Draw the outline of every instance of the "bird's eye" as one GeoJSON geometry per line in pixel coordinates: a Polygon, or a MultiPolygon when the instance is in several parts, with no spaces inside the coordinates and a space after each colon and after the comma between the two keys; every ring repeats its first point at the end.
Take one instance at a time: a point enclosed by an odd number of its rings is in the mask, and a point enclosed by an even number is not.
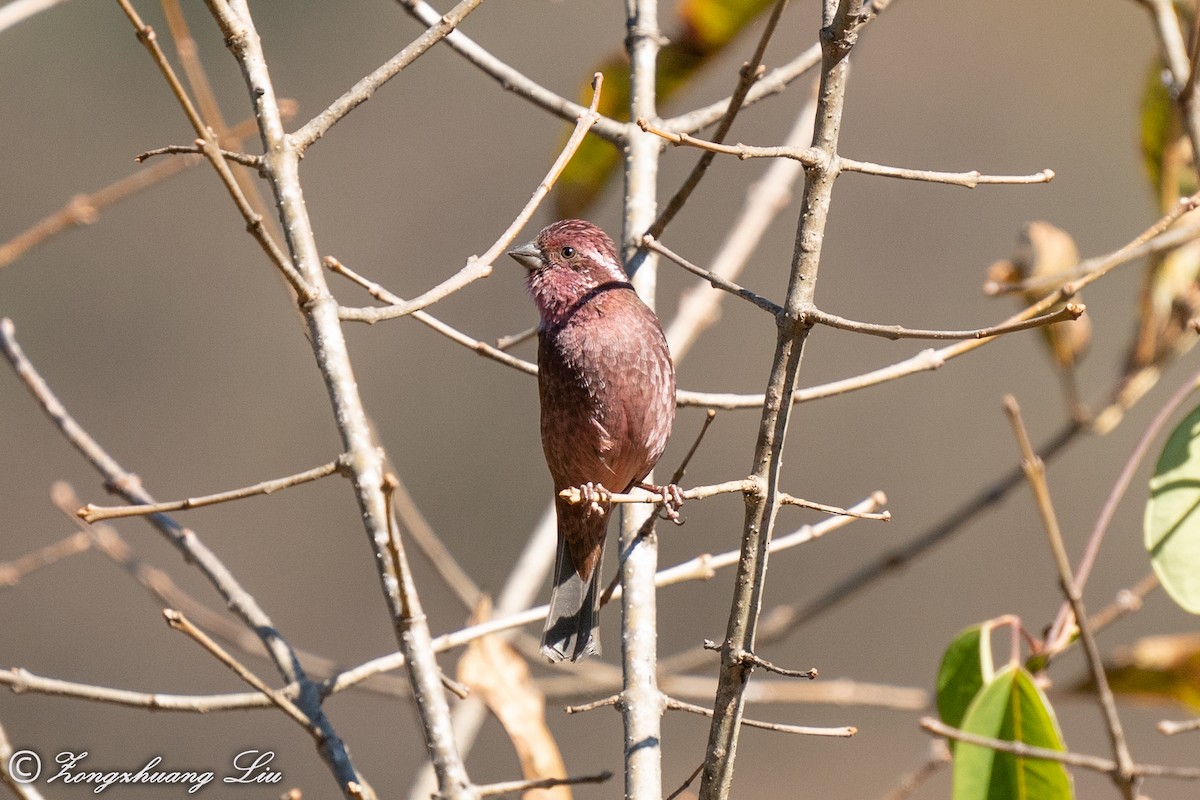
{"type": "Polygon", "coordinates": [[[576,255],[576,251],[574,247],[568,246],[562,247],[560,252],[563,258],[570,259],[576,255]]]}

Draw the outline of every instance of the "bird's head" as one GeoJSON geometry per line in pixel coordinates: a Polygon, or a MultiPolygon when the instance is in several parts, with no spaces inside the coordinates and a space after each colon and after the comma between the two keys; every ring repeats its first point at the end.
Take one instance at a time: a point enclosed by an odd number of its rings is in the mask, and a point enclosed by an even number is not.
{"type": "Polygon", "coordinates": [[[532,242],[507,253],[527,269],[527,284],[541,315],[543,327],[559,321],[582,299],[598,287],[614,283],[625,284],[629,281],[621,267],[613,241],[597,226],[583,220],[562,220],[545,227],[532,242]]]}

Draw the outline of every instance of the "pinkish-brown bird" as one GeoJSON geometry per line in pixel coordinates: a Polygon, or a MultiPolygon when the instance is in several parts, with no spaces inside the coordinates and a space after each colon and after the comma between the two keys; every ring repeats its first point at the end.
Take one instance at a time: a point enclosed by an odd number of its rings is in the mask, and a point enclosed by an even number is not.
{"type": "Polygon", "coordinates": [[[543,634],[542,653],[553,661],[580,659],[601,652],[598,629],[600,589],[599,579],[610,506],[602,501],[570,505],[558,492],[571,487],[599,488],[624,493],[647,476],[664,451],[674,420],[676,387],[673,363],[657,316],[637,295],[621,267],[613,242],[600,228],[581,220],[564,220],[545,227],[533,242],[508,253],[528,270],[527,285],[540,314],[538,360],[542,443],[556,495],[558,546],[550,607],[543,634]]]}

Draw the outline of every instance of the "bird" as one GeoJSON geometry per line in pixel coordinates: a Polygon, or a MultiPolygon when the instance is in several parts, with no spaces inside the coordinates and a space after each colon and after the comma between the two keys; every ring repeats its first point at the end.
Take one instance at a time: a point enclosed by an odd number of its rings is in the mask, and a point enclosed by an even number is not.
{"type": "MultiPolygon", "coordinates": [[[[538,310],[538,380],[542,447],[554,485],[558,535],[555,574],[540,652],[553,662],[600,654],[599,624],[600,572],[611,505],[605,500],[608,492],[627,492],[647,476],[664,452],[674,422],[676,403],[675,371],[666,339],[656,314],[639,298],[622,267],[612,239],[597,226],[583,220],[562,220],[546,226],[533,241],[507,253],[526,269],[526,284],[538,310]],[[585,502],[573,505],[560,495],[562,489],[580,488],[585,502]]],[[[677,487],[665,487],[664,496],[680,497],[677,487]]],[[[678,517],[668,504],[668,517],[678,517]]]]}

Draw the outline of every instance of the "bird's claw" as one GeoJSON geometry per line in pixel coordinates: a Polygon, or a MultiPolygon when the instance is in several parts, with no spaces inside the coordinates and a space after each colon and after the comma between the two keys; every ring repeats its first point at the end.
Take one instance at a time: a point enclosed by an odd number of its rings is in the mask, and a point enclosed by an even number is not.
{"type": "Polygon", "coordinates": [[[678,525],[682,525],[685,520],[679,513],[684,501],[683,492],[677,484],[672,483],[660,488],[664,500],[662,504],[662,517],[678,525]]]}
{"type": "Polygon", "coordinates": [[[589,482],[579,485],[580,501],[584,506],[585,517],[595,514],[605,514],[611,504],[611,494],[601,483],[589,482]]]}
{"type": "Polygon", "coordinates": [[[670,521],[677,525],[682,525],[685,520],[679,513],[684,501],[683,492],[679,486],[673,483],[662,486],[658,486],[639,482],[638,487],[662,497],[660,504],[663,519],[670,521]]]}

